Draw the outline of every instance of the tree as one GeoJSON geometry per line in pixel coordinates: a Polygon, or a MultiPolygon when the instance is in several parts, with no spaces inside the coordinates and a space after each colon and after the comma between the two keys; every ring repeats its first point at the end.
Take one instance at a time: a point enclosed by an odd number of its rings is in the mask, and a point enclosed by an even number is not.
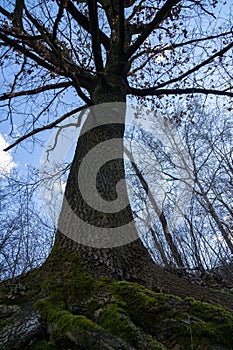
{"type": "MultiPolygon", "coordinates": [[[[79,333],[86,330],[86,337],[91,330],[100,337],[107,348],[106,333],[85,319],[72,316],[69,322],[83,325],[70,333],[59,322],[69,317],[68,311],[63,311],[64,294],[69,299],[65,289],[75,290],[75,286],[67,282],[77,272],[78,256],[84,261],[86,270],[96,277],[104,275],[120,279],[140,282],[148,287],[158,288],[158,278],[159,274],[149,254],[139,239],[125,245],[113,247],[84,245],[75,242],[63,234],[64,228],[69,229],[74,236],[77,230],[78,237],[93,236],[98,228],[103,230],[122,226],[130,222],[133,236],[137,237],[130,204],[117,213],[98,212],[86,204],[81,195],[80,182],[77,175],[81,170],[81,161],[93,147],[113,139],[123,140],[125,125],[125,104],[127,96],[145,97],[153,96],[149,103],[160,108],[159,100],[163,97],[168,109],[171,102],[165,98],[171,95],[177,96],[199,94],[233,97],[231,90],[230,54],[233,47],[231,21],[226,17],[223,25],[220,13],[221,2],[205,2],[189,1],[185,4],[178,0],[157,1],[155,5],[150,1],[54,1],[31,1],[17,0],[0,6],[1,20],[0,38],[2,51],[1,60],[2,69],[6,69],[1,101],[6,101],[7,115],[13,126],[15,116],[23,115],[22,123],[18,130],[23,133],[8,149],[43,131],[59,126],[62,121],[87,107],[98,106],[91,109],[83,125],[68,178],[54,249],[37,278],[49,281],[42,288],[45,294],[47,289],[52,293],[48,303],[41,301],[36,304],[41,314],[56,328],[60,324],[67,339],[85,349],[79,333]],[[63,296],[57,288],[57,300],[62,300],[58,314],[48,311],[55,306],[52,297],[55,282],[64,292],[63,296]],[[68,216],[67,205],[77,217],[88,223],[89,232],[73,225],[73,215],[68,216]],[[77,98],[75,109],[66,105],[71,90],[77,98]],[[53,273],[63,271],[64,276],[53,279],[53,273]],[[116,103],[114,107],[100,106],[107,102],[116,103]],[[110,124],[105,121],[110,117],[114,120],[110,124]],[[63,113],[57,118],[56,112],[63,113]],[[86,104],[80,106],[82,100],[86,104]]],[[[40,328],[39,317],[30,304],[24,310],[24,322],[20,324],[21,317],[19,311],[3,337],[3,348],[22,348],[35,336],[40,328]],[[21,334],[19,345],[9,339],[9,334],[21,334]],[[31,320],[33,327],[26,326],[31,320]]],[[[97,174],[96,187],[101,197],[110,204],[117,198],[116,183],[124,177],[123,141],[117,143],[118,157],[107,162],[97,174]]],[[[93,279],[85,277],[78,293],[88,289],[93,292],[93,279]]],[[[170,274],[164,286],[169,291],[169,277],[174,291],[179,291],[175,281],[170,274]]],[[[89,163],[83,177],[91,173],[93,164],[89,163]]],[[[123,185],[120,193],[126,198],[128,193],[123,185]]],[[[115,339],[115,347],[128,347],[115,339]]],[[[73,304],[72,313],[79,313],[77,305],[73,304]]],[[[191,294],[196,289],[187,287],[191,294]]],[[[93,342],[87,348],[94,348],[93,342]]],[[[109,341],[114,341],[109,335],[109,341]]]]}
{"type": "Polygon", "coordinates": [[[2,176],[0,180],[1,198],[0,229],[0,260],[1,272],[0,276],[1,280],[9,278],[13,278],[18,275],[22,274],[37,267],[43,263],[51,249],[54,239],[54,228],[50,220],[46,217],[43,209],[38,202],[39,195],[35,188],[38,183],[38,179],[34,178],[27,178],[25,184],[25,178],[20,177],[19,173],[15,171],[9,175],[2,176]]]}
{"type": "MultiPolygon", "coordinates": [[[[219,265],[225,265],[230,260],[232,243],[230,220],[232,215],[231,206],[231,148],[230,144],[231,136],[231,116],[221,115],[210,107],[204,107],[194,99],[192,105],[180,122],[173,121],[173,128],[183,136],[189,157],[180,158],[182,163],[180,165],[187,169],[190,175],[186,178],[174,170],[176,165],[174,158],[168,156],[169,154],[162,143],[158,143],[158,136],[155,132],[152,139],[145,131],[133,130],[129,137],[132,142],[130,146],[130,152],[125,150],[132,163],[132,170],[127,172],[135,179],[132,188],[136,198],[133,202],[138,204],[134,209],[137,217],[141,223],[140,228],[142,233],[148,230],[146,239],[152,247],[152,255],[156,261],[160,261],[166,268],[176,265],[182,270],[194,268],[201,271],[214,268],[219,265]],[[169,182],[173,184],[178,182],[179,178],[190,188],[190,194],[192,199],[188,208],[182,205],[178,207],[176,202],[177,194],[175,185],[169,190],[169,182]],[[158,175],[162,175],[167,188],[166,197],[164,195],[163,201],[158,200],[158,190],[156,190],[158,175]],[[175,203],[182,218],[177,226],[173,228],[169,216],[175,203]],[[156,171],[156,163],[151,156],[156,154],[159,171],[156,171]],[[148,149],[146,157],[143,149],[148,149]],[[134,139],[140,139],[140,142],[133,142],[134,139]],[[148,225],[152,221],[152,226],[148,225]],[[151,219],[147,220],[148,215],[151,219]]],[[[185,108],[181,105],[177,110],[177,119],[182,114],[185,108]]],[[[175,154],[182,153],[181,139],[175,154]]],[[[158,124],[152,122],[149,129],[158,128],[158,124]]]]}

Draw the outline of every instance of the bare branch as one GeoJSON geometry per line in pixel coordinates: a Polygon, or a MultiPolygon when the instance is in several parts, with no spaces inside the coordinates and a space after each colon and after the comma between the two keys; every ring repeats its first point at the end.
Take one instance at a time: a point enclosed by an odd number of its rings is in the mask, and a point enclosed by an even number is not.
{"type": "Polygon", "coordinates": [[[145,178],[135,162],[133,156],[130,152],[126,147],[124,147],[124,151],[127,156],[130,160],[135,173],[139,180],[152,205],[154,210],[158,217],[161,223],[165,237],[170,248],[174,258],[176,262],[179,267],[184,267],[184,265],[180,254],[175,244],[174,245],[174,240],[169,230],[169,226],[165,215],[162,208],[160,208],[153,195],[149,188],[148,184],[145,178]]]}
{"type": "MultiPolygon", "coordinates": [[[[46,43],[51,47],[51,51],[44,47],[46,54],[52,62],[55,60],[54,64],[58,67],[62,67],[67,76],[71,78],[77,91],[79,95],[83,100],[83,101],[89,105],[92,105],[92,101],[85,95],[81,88],[80,79],[83,79],[85,85],[84,86],[86,89],[87,85],[90,87],[90,80],[91,76],[86,71],[84,72],[81,68],[76,66],[73,62],[69,55],[64,55],[63,50],[59,47],[55,41],[51,40],[51,34],[45,28],[41,26],[37,19],[32,16],[26,8],[25,10],[27,16],[41,34],[46,43]],[[89,80],[87,84],[87,79],[89,80]]],[[[33,45],[33,43],[30,43],[35,50],[40,52],[41,48],[36,45],[33,45]]]]}
{"type": "Polygon", "coordinates": [[[22,31],[23,29],[22,19],[23,13],[24,4],[24,0],[16,0],[15,7],[12,17],[12,22],[15,28],[17,28],[17,30],[22,31]]]}
{"type": "Polygon", "coordinates": [[[27,41],[34,40],[38,40],[43,39],[42,35],[38,35],[32,36],[27,35],[27,33],[23,34],[14,33],[10,30],[7,30],[3,28],[1,28],[2,33],[3,33],[18,39],[27,41]]]}
{"type": "Polygon", "coordinates": [[[196,0],[192,1],[198,6],[206,13],[211,16],[215,19],[216,19],[216,16],[205,8],[201,3],[201,1],[194,1],[196,0]]]}
{"type": "Polygon", "coordinates": [[[13,98],[17,97],[22,96],[34,95],[45,91],[63,88],[66,87],[72,86],[72,82],[63,82],[59,83],[51,84],[39,87],[34,89],[21,91],[9,93],[10,94],[4,94],[1,96],[0,97],[0,101],[2,101],[13,98]]]}
{"type": "Polygon", "coordinates": [[[190,88],[178,89],[180,88],[174,89],[159,89],[152,87],[153,88],[140,89],[129,87],[129,94],[132,94],[136,96],[153,96],[170,95],[174,95],[193,94],[198,93],[207,95],[210,94],[216,95],[233,97],[233,92],[212,89],[196,88],[190,88]]]}
{"type": "Polygon", "coordinates": [[[1,13],[6,16],[6,17],[11,18],[12,14],[5,9],[1,6],[0,7],[0,13],[1,13]]]}
{"type": "Polygon", "coordinates": [[[92,41],[92,48],[94,59],[95,64],[97,72],[102,72],[103,70],[103,63],[101,50],[99,32],[98,14],[97,5],[97,1],[93,0],[87,0],[88,7],[89,11],[90,25],[90,29],[92,41]]]}
{"type": "MultiPolygon", "coordinates": [[[[87,18],[87,17],[82,14],[75,6],[71,1],[68,1],[67,6],[67,8],[66,8],[68,12],[80,26],[89,33],[91,33],[90,25],[90,21],[87,18]]],[[[107,51],[108,50],[110,49],[110,40],[106,34],[104,33],[99,29],[98,28],[99,33],[99,37],[101,42],[107,51]]]]}
{"type": "MultiPolygon", "coordinates": [[[[54,65],[50,65],[46,60],[41,58],[27,49],[25,46],[18,44],[18,41],[12,39],[5,35],[0,32],[0,39],[1,39],[10,46],[14,48],[18,51],[24,54],[25,56],[30,58],[40,65],[42,67],[48,70],[70,78],[73,80],[73,84],[79,95],[88,105],[92,105],[92,101],[85,95],[80,86],[80,79],[82,80],[84,87],[89,87],[91,81],[87,81],[87,76],[89,76],[87,72],[82,76],[81,70],[72,62],[65,60],[69,64],[68,68],[64,63],[64,70],[61,69],[58,64],[53,63],[54,65]],[[72,66],[69,70],[70,64],[72,66]],[[78,73],[80,73],[80,78],[78,73]]],[[[39,47],[38,47],[30,42],[29,41],[28,45],[33,46],[35,52],[40,51],[39,47]]],[[[63,63],[63,57],[60,57],[61,63],[63,63]]],[[[52,60],[50,54],[50,60],[52,60]]]]}
{"type": "Polygon", "coordinates": [[[53,29],[52,40],[53,38],[53,42],[56,38],[59,22],[61,21],[64,11],[64,0],[61,0],[61,1],[58,12],[57,16],[54,23],[53,29]]]}
{"type": "Polygon", "coordinates": [[[84,106],[77,108],[65,114],[61,117],[57,119],[53,122],[51,123],[36,129],[26,134],[18,139],[12,144],[6,148],[5,147],[4,151],[8,151],[13,148],[20,143],[26,139],[45,130],[47,130],[51,129],[72,115],[79,112],[88,107],[89,106],[85,105],[84,106]]]}
{"type": "Polygon", "coordinates": [[[127,51],[126,54],[126,58],[130,58],[137,50],[141,45],[144,42],[154,29],[156,29],[161,22],[170,14],[172,8],[180,2],[180,0],[167,0],[165,4],[162,7],[156,14],[154,18],[149,25],[147,25],[143,32],[141,34],[138,38],[130,47],[127,51]]]}
{"type": "MultiPolygon", "coordinates": [[[[54,65],[50,64],[43,59],[42,59],[38,56],[27,49],[23,46],[18,43],[18,41],[12,39],[0,32],[0,39],[10,46],[11,47],[12,47],[26,56],[30,58],[37,63],[42,67],[45,68],[50,71],[54,72],[56,71],[57,72],[56,68],[54,65]]],[[[66,76],[65,71],[63,74],[66,76]]],[[[60,74],[62,73],[60,72],[59,72],[60,74]]]]}
{"type": "Polygon", "coordinates": [[[233,47],[233,42],[232,42],[224,48],[213,55],[201,63],[195,66],[191,69],[187,71],[183,74],[175,78],[163,83],[157,85],[156,88],[158,89],[170,84],[180,81],[187,76],[197,71],[201,68],[205,66],[214,60],[215,58],[220,57],[221,57],[228,51],[233,47]]]}
{"type": "MultiPolygon", "coordinates": [[[[151,53],[153,53],[153,54],[152,58],[155,54],[158,54],[166,51],[173,50],[180,47],[186,46],[192,44],[199,43],[205,41],[211,40],[233,34],[233,30],[231,30],[226,32],[215,35],[208,36],[201,38],[197,38],[193,39],[183,42],[177,43],[173,43],[169,45],[160,45],[155,47],[151,49],[151,53]]],[[[142,55],[148,53],[148,49],[145,49],[132,56],[130,60],[131,63],[142,55]]]]}

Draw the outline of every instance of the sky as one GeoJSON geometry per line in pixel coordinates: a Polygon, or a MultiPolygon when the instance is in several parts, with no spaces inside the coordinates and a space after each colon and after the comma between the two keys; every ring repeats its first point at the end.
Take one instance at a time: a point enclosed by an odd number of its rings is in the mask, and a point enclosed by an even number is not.
{"type": "Polygon", "coordinates": [[[0,133],[0,178],[10,173],[10,172],[13,168],[17,167],[17,165],[14,161],[12,154],[10,152],[6,152],[2,150],[7,147],[9,145],[6,140],[3,134],[0,133]]]}

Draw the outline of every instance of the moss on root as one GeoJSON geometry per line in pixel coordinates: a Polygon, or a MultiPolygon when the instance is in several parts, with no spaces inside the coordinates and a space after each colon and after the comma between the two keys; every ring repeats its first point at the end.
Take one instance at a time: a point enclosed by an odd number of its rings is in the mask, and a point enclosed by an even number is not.
{"type": "Polygon", "coordinates": [[[142,330],[150,334],[170,348],[179,343],[181,349],[212,349],[212,345],[220,344],[226,347],[226,349],[233,349],[233,315],[220,306],[213,305],[190,298],[182,299],[172,295],[153,292],[137,284],[126,282],[114,282],[112,289],[114,294],[121,305],[124,305],[124,311],[130,318],[130,320],[142,330]]]}
{"type": "MultiPolygon", "coordinates": [[[[205,302],[201,302],[196,300],[192,298],[185,298],[189,303],[189,311],[188,316],[190,332],[192,332],[194,345],[197,346],[201,341],[205,344],[209,344],[208,347],[212,344],[221,344],[225,345],[229,349],[233,349],[233,316],[222,307],[217,305],[212,305],[205,302]]],[[[183,339],[184,344],[186,339],[183,339]]],[[[183,333],[183,338],[185,338],[183,333]]]]}
{"type": "MultiPolygon", "coordinates": [[[[190,298],[182,299],[172,295],[151,291],[138,284],[124,281],[118,282],[110,278],[102,277],[97,280],[85,271],[84,265],[77,255],[55,246],[45,264],[39,269],[31,274],[26,275],[21,281],[26,287],[24,295],[16,295],[15,300],[7,299],[7,293],[2,300],[8,300],[8,304],[14,304],[21,305],[36,296],[35,308],[40,311],[41,316],[47,330],[46,336],[37,340],[31,345],[30,350],[89,349],[103,350],[111,348],[146,350],[163,350],[176,348],[182,350],[201,350],[214,349],[215,345],[219,345],[228,350],[233,349],[233,315],[220,306],[213,305],[190,298]]],[[[2,320],[2,326],[8,323],[10,319],[2,320]]],[[[12,317],[7,312],[5,318],[12,317]]]]}
{"type": "MultiPolygon", "coordinates": [[[[78,332],[78,338],[82,339],[80,349],[85,347],[88,337],[96,332],[103,332],[121,339],[131,348],[141,350],[158,350],[173,349],[176,345],[181,349],[197,349],[202,350],[213,349],[213,345],[221,345],[228,349],[233,349],[232,335],[233,331],[233,316],[222,307],[198,301],[191,298],[182,299],[172,295],[153,292],[136,283],[126,282],[118,282],[110,278],[103,277],[96,280],[89,274],[85,272],[83,264],[76,255],[59,249],[51,255],[47,262],[45,270],[41,272],[44,278],[42,293],[46,297],[34,305],[40,312],[43,318],[50,327],[50,343],[46,343],[47,348],[55,342],[57,349],[66,349],[68,345],[71,349],[70,338],[74,337],[72,332],[78,332]],[[68,333],[68,339],[64,340],[68,333]]],[[[86,349],[106,349],[101,345],[96,347],[87,345],[86,349]]]]}
{"type": "Polygon", "coordinates": [[[98,318],[98,323],[106,330],[110,333],[115,335],[123,339],[137,349],[154,350],[165,350],[165,347],[160,343],[155,340],[151,337],[147,336],[145,332],[143,332],[140,328],[135,326],[129,317],[126,313],[124,308],[119,307],[118,303],[112,303],[107,307],[102,310],[98,318]]]}
{"type": "Polygon", "coordinates": [[[30,350],[57,350],[56,344],[54,340],[41,339],[42,340],[37,340],[27,349],[30,350]]]}
{"type": "Polygon", "coordinates": [[[0,321],[0,330],[4,328],[6,326],[11,322],[11,318],[5,318],[4,320],[0,321]]]}

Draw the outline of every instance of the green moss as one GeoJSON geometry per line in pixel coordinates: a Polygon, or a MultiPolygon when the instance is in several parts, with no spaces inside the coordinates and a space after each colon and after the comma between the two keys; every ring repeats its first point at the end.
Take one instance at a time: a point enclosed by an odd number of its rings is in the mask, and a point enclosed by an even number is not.
{"type": "Polygon", "coordinates": [[[88,298],[94,290],[96,283],[93,277],[89,274],[85,272],[83,267],[83,263],[77,254],[68,252],[64,249],[59,248],[55,248],[46,263],[46,270],[48,274],[46,277],[45,281],[42,285],[43,289],[47,289],[51,292],[55,292],[58,293],[62,290],[63,297],[67,299],[74,296],[84,298],[84,297],[88,298]]]}
{"type": "Polygon", "coordinates": [[[117,303],[113,303],[106,308],[102,310],[100,314],[98,319],[98,323],[106,330],[110,333],[117,336],[121,338],[137,349],[148,350],[165,350],[165,347],[160,343],[156,341],[151,337],[146,336],[146,335],[140,328],[135,326],[127,315],[124,310],[117,305],[117,303]]]}
{"type": "Polygon", "coordinates": [[[90,299],[87,305],[87,311],[88,315],[94,315],[95,311],[101,308],[101,303],[97,298],[94,298],[90,299]]]}
{"type": "Polygon", "coordinates": [[[34,305],[34,308],[39,311],[42,318],[43,319],[47,321],[49,317],[49,315],[55,311],[59,311],[65,309],[65,304],[60,301],[59,301],[55,304],[53,304],[53,299],[50,297],[47,298],[42,300],[37,301],[34,305]]]}
{"type": "Polygon", "coordinates": [[[56,349],[56,350],[71,349],[76,348],[69,339],[68,335],[72,334],[72,332],[79,332],[79,338],[80,342],[84,341],[85,346],[85,337],[87,337],[88,332],[94,332],[102,329],[102,327],[94,322],[83,315],[74,315],[69,311],[63,308],[64,304],[59,303],[55,305],[53,299],[47,297],[47,299],[39,301],[35,304],[35,308],[39,311],[42,317],[51,327],[50,335],[52,340],[50,348],[45,347],[43,349],[49,350],[56,349]],[[82,335],[84,340],[81,340],[82,335]],[[51,345],[55,344],[54,348],[51,345]]]}
{"type": "Polygon", "coordinates": [[[27,349],[30,350],[57,350],[56,343],[53,341],[49,341],[45,339],[43,339],[41,340],[36,341],[27,349]]]}
{"type": "Polygon", "coordinates": [[[96,281],[90,274],[85,272],[83,264],[76,255],[59,248],[52,253],[46,264],[45,269],[40,272],[44,280],[42,292],[46,294],[46,298],[36,303],[36,307],[47,322],[53,325],[56,331],[52,334],[56,340],[56,344],[59,344],[59,335],[68,333],[76,330],[84,335],[88,332],[102,330],[119,337],[138,350],[164,350],[165,346],[169,349],[174,348],[176,344],[180,344],[180,349],[192,349],[207,350],[214,344],[220,344],[225,346],[229,349],[233,348],[232,340],[233,328],[232,315],[221,307],[197,301],[191,298],[183,299],[167,294],[153,292],[136,283],[124,282],[117,282],[111,278],[103,277],[96,281]]]}
{"type": "Polygon", "coordinates": [[[50,313],[48,320],[50,322],[57,326],[57,327],[62,334],[64,334],[68,332],[72,332],[73,330],[84,331],[93,331],[102,329],[100,326],[95,323],[84,316],[82,315],[72,315],[69,311],[63,310],[59,311],[55,311],[50,313]]]}
{"type": "Polygon", "coordinates": [[[102,310],[98,319],[98,323],[105,329],[111,333],[117,336],[118,336],[131,344],[131,345],[136,346],[141,338],[139,329],[133,325],[130,321],[129,317],[125,314],[124,310],[120,308],[117,305],[113,304],[102,310]]]}
{"type": "MultiPolygon", "coordinates": [[[[35,308],[39,311],[43,319],[54,326],[53,337],[57,338],[61,334],[65,334],[76,330],[80,332],[91,331],[102,329],[112,334],[121,338],[136,348],[136,349],[161,350],[165,349],[162,344],[147,336],[143,330],[133,324],[128,314],[127,301],[122,299],[120,294],[135,293],[135,288],[141,293],[145,289],[138,285],[129,283],[117,282],[110,279],[102,278],[98,281],[96,281],[82,271],[79,266],[74,275],[74,269],[72,269],[72,280],[68,280],[69,273],[67,272],[62,280],[56,281],[58,277],[56,273],[46,280],[43,288],[49,292],[48,297],[35,303],[35,308]],[[85,311],[78,315],[74,315],[67,309],[69,305],[69,301],[76,299],[79,304],[86,300],[85,311]],[[80,278],[82,281],[82,286],[88,286],[91,281],[92,291],[88,291],[87,295],[76,290],[75,291],[73,285],[69,290],[69,297],[66,293],[66,287],[73,283],[80,285],[80,278]],[[94,322],[95,314],[99,309],[97,323],[94,322]],[[91,319],[86,317],[83,313],[89,314],[91,319]]],[[[159,295],[156,297],[160,300],[165,300],[165,296],[159,295]]],[[[152,306],[149,302],[148,309],[152,306]]],[[[145,298],[148,296],[142,294],[145,298]]]]}
{"type": "Polygon", "coordinates": [[[10,323],[11,319],[9,318],[7,318],[3,320],[0,322],[0,331],[2,329],[10,323]]]}
{"type": "Polygon", "coordinates": [[[174,313],[168,306],[167,302],[169,295],[158,293],[153,292],[139,285],[134,283],[124,282],[119,282],[114,284],[114,292],[118,300],[125,303],[125,306],[128,313],[133,322],[134,322],[141,327],[147,332],[154,334],[155,326],[162,318],[168,317],[172,317],[174,313]]]}
{"type": "Polygon", "coordinates": [[[233,347],[233,342],[232,338],[233,330],[233,320],[232,315],[220,306],[213,305],[188,298],[184,300],[174,296],[166,294],[152,292],[137,284],[126,282],[115,282],[112,287],[112,291],[118,303],[123,309],[125,313],[141,331],[147,332],[161,341],[169,347],[175,344],[181,344],[181,349],[207,349],[214,344],[222,344],[231,350],[233,347]]]}
{"type": "Polygon", "coordinates": [[[148,344],[146,348],[146,350],[166,350],[165,346],[161,343],[153,339],[152,337],[148,336],[145,338],[148,340],[148,344]]]}
{"type": "Polygon", "coordinates": [[[222,307],[219,305],[214,305],[204,302],[198,301],[194,299],[190,298],[185,298],[190,302],[191,310],[192,314],[198,316],[202,315],[201,316],[203,320],[207,320],[207,321],[211,319],[214,322],[218,322],[227,321],[232,322],[233,318],[231,314],[222,307]]]}
{"type": "Polygon", "coordinates": [[[223,307],[209,304],[205,302],[202,302],[192,299],[190,301],[190,314],[196,318],[202,319],[202,322],[196,322],[194,319],[193,323],[191,317],[191,325],[194,341],[200,339],[208,339],[210,344],[222,344],[226,346],[231,350],[233,347],[233,318],[232,314],[225,310],[223,307]]]}

